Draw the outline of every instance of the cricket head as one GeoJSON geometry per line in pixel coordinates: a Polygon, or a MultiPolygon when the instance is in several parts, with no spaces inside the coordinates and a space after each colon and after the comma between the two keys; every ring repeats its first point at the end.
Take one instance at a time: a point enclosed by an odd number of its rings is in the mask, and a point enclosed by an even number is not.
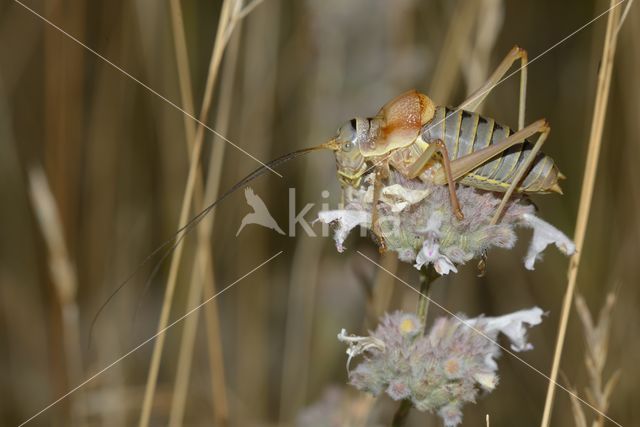
{"type": "Polygon", "coordinates": [[[367,118],[353,118],[339,128],[336,137],[322,145],[335,151],[336,158],[338,178],[343,187],[347,186],[358,187],[364,174],[368,171],[367,161],[372,162],[385,157],[395,150],[406,147],[414,142],[418,136],[422,126],[433,119],[435,110],[433,102],[425,95],[414,90],[410,90],[393,99],[383,106],[375,117],[367,118]]]}
{"type": "Polygon", "coordinates": [[[359,187],[363,174],[367,171],[366,160],[360,149],[360,142],[367,136],[369,128],[369,119],[355,118],[347,122],[339,128],[335,137],[324,145],[334,151],[336,158],[337,174],[340,184],[344,187],[359,187]]]}

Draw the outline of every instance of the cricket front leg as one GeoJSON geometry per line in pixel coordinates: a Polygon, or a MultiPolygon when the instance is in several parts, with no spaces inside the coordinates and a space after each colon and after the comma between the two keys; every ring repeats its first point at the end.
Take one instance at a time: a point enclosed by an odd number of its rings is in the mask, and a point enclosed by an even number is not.
{"type": "Polygon", "coordinates": [[[389,174],[388,164],[386,163],[381,164],[376,167],[374,182],[373,202],[372,209],[372,231],[378,241],[379,249],[380,253],[383,253],[387,250],[385,241],[380,224],[380,216],[378,206],[383,186],[383,180],[388,178],[389,174]]]}

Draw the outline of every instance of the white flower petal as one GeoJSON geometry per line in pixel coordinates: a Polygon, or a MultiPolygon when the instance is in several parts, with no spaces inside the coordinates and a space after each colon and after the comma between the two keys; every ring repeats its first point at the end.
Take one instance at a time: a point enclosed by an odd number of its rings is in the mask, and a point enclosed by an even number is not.
{"type": "Polygon", "coordinates": [[[485,365],[489,370],[493,371],[497,371],[498,367],[497,362],[496,364],[495,358],[498,352],[500,351],[495,351],[497,352],[485,354],[485,358],[484,361],[485,365]]]}
{"type": "Polygon", "coordinates": [[[379,351],[385,351],[385,346],[384,342],[377,338],[370,336],[364,336],[348,335],[344,327],[337,336],[339,341],[347,343],[349,346],[346,351],[348,358],[346,365],[347,371],[349,373],[349,368],[352,358],[372,349],[375,349],[379,351]]]}
{"type": "Polygon", "coordinates": [[[455,266],[448,257],[440,253],[438,240],[432,236],[426,238],[421,249],[417,255],[414,267],[419,270],[426,264],[432,263],[437,273],[441,275],[445,275],[451,272],[457,273],[457,270],[455,266]]]}
{"type": "Polygon", "coordinates": [[[530,350],[534,347],[527,341],[527,329],[524,325],[532,326],[540,324],[544,313],[538,306],[533,308],[517,311],[513,313],[498,317],[478,318],[472,320],[477,321],[482,319],[485,324],[484,330],[489,334],[496,332],[500,332],[506,335],[511,341],[511,349],[518,352],[530,350]]]}
{"type": "Polygon", "coordinates": [[[475,373],[474,378],[479,385],[488,391],[492,391],[495,387],[497,383],[497,378],[494,373],[486,372],[475,373]]]}
{"type": "Polygon", "coordinates": [[[446,275],[452,272],[456,273],[458,272],[455,266],[447,256],[441,255],[434,263],[434,267],[437,273],[441,275],[446,275]]]}
{"type": "Polygon", "coordinates": [[[392,212],[396,213],[400,212],[409,206],[417,203],[423,200],[431,193],[430,189],[414,189],[406,188],[399,184],[395,184],[382,188],[380,200],[392,207],[392,212]]]}
{"type": "Polygon", "coordinates": [[[358,225],[369,228],[371,223],[371,214],[365,211],[351,210],[333,210],[329,211],[322,211],[318,213],[317,221],[327,224],[337,222],[338,225],[334,232],[334,237],[338,251],[342,252],[344,248],[343,244],[349,232],[358,225]]]}
{"type": "Polygon", "coordinates": [[[533,236],[525,260],[525,267],[530,270],[533,270],[536,259],[538,259],[540,254],[549,244],[554,243],[559,250],[566,255],[572,255],[575,251],[575,244],[563,233],[550,224],[535,216],[529,213],[521,215],[522,224],[533,229],[533,236]]]}

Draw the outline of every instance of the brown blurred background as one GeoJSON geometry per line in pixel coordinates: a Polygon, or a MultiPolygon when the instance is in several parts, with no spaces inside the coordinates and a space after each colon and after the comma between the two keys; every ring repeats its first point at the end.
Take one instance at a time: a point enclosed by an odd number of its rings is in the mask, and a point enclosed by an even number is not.
{"type": "MultiPolygon", "coordinates": [[[[0,408],[0,425],[17,425],[155,333],[170,262],[166,261],[144,289],[158,256],[145,264],[99,315],[90,341],[90,323],[110,294],[156,248],[175,233],[189,168],[189,144],[197,123],[13,1],[0,2],[0,408]],[[30,171],[43,168],[61,219],[38,220],[36,199],[46,200],[47,189],[31,194],[30,171]]],[[[608,8],[608,1],[496,0],[423,1],[413,0],[265,0],[236,25],[220,67],[207,124],[262,161],[324,141],[343,122],[356,115],[373,115],[384,102],[407,89],[418,88],[443,105],[458,105],[467,93],[478,87],[513,45],[525,47],[533,58],[608,8]]],[[[331,238],[310,238],[299,225],[293,238],[253,225],[235,237],[241,218],[250,211],[240,190],[217,207],[209,250],[214,263],[206,287],[221,290],[276,253],[284,253],[218,297],[215,311],[197,324],[192,353],[182,337],[184,322],[168,330],[150,425],[166,425],[171,416],[189,426],[222,425],[221,404],[226,398],[230,425],[285,425],[293,423],[301,410],[321,398],[327,386],[346,384],[344,345],[335,340],[340,328],[364,335],[384,308],[414,310],[417,295],[356,254],[357,249],[377,258],[377,251],[369,240],[350,236],[345,253],[337,253],[331,238]],[[185,399],[183,416],[175,415],[176,387],[181,380],[185,399]],[[181,348],[193,365],[177,375],[181,348]],[[215,371],[216,349],[222,353],[224,367],[215,371]],[[220,384],[222,371],[224,390],[212,391],[212,384],[220,384]]],[[[624,426],[640,425],[639,313],[640,191],[639,144],[640,11],[635,4],[621,32],[597,181],[578,285],[592,311],[599,310],[607,293],[615,289],[619,298],[612,317],[606,377],[619,368],[623,375],[612,396],[608,414],[624,426]]],[[[175,14],[168,1],[145,0],[98,2],[57,0],[24,3],[191,114],[198,117],[221,8],[221,1],[181,1],[188,63],[176,59],[175,14]],[[187,68],[194,100],[186,106],[176,63],[187,68]]],[[[594,23],[529,66],[528,122],[546,116],[553,128],[544,150],[555,159],[566,176],[563,195],[534,197],[541,216],[572,236],[574,228],[606,18],[594,23]]],[[[535,349],[521,356],[543,372],[549,372],[566,278],[567,259],[552,247],[533,273],[521,265],[530,232],[522,231],[519,245],[512,251],[492,250],[486,277],[477,279],[474,261],[434,285],[433,298],[456,313],[498,315],[536,305],[549,312],[543,324],[529,333],[535,349]]],[[[135,425],[139,416],[153,343],[148,344],[33,421],[31,425],[135,425]]],[[[319,152],[280,167],[281,179],[269,173],[251,184],[287,232],[290,187],[296,190],[296,213],[308,203],[316,204],[305,217],[312,221],[322,202],[335,207],[340,198],[332,154],[319,152]]],[[[542,414],[547,380],[506,354],[500,361],[501,382],[494,392],[465,408],[465,425],[482,425],[488,412],[492,426],[537,426],[542,414]]],[[[219,189],[226,190],[259,164],[207,130],[199,173],[203,181],[211,167],[220,173],[219,189]]],[[[583,390],[586,383],[582,326],[573,312],[563,356],[561,383],[583,390]]],[[[187,312],[194,259],[203,253],[193,232],[186,240],[170,319],[187,312]]],[[[515,127],[519,78],[513,77],[495,89],[484,106],[484,113],[515,127]]],[[[558,390],[552,425],[574,426],[568,394],[558,390]]],[[[387,426],[395,404],[385,397],[376,402],[380,423],[387,426]]],[[[440,419],[413,411],[409,425],[440,425],[440,419]]],[[[417,285],[417,270],[401,263],[397,274],[417,285]]],[[[429,316],[444,315],[434,307],[429,316]]]]}

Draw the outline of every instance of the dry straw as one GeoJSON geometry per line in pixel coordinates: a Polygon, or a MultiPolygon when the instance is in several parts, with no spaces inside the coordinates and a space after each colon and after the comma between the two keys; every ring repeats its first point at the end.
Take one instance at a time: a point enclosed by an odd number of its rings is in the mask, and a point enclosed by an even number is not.
{"type": "MultiPolygon", "coordinates": [[[[34,213],[40,227],[48,253],[48,261],[50,276],[57,298],[62,317],[64,354],[66,358],[66,380],[72,383],[78,383],[82,377],[83,368],[81,347],[80,343],[79,312],[77,302],[77,278],[74,264],[71,260],[65,239],[65,235],[59,209],[49,184],[47,177],[41,168],[33,168],[29,172],[30,195],[34,213]]],[[[72,421],[76,425],[84,425],[85,403],[85,396],[83,392],[72,399],[72,421]]]]}
{"type": "MultiPolygon", "coordinates": [[[[214,45],[210,60],[208,74],[199,119],[199,124],[191,151],[189,171],[180,213],[178,229],[182,229],[187,223],[194,194],[198,168],[206,128],[201,124],[207,121],[212,103],[214,89],[223,55],[229,38],[241,17],[246,15],[242,9],[239,13],[234,14],[234,0],[225,0],[222,6],[214,45]]],[[[139,422],[139,427],[145,427],[149,425],[165,338],[165,334],[160,334],[155,342],[139,422]]],[[[167,326],[176,285],[179,266],[182,255],[183,245],[178,242],[175,248],[171,261],[165,294],[158,324],[158,332],[164,330],[167,326]]],[[[246,7],[253,8],[258,3],[254,2],[246,7]]]]}
{"type": "MultiPolygon", "coordinates": [[[[605,381],[604,376],[604,371],[607,359],[611,324],[611,318],[616,299],[612,291],[607,296],[605,303],[601,309],[596,322],[595,323],[583,297],[577,293],[575,300],[576,309],[581,321],[585,338],[585,364],[589,380],[589,385],[586,389],[586,395],[588,399],[600,412],[593,421],[592,427],[603,427],[605,422],[603,414],[608,410],[612,393],[619,380],[621,371],[617,370],[605,381]]],[[[577,390],[572,390],[575,392],[571,396],[572,407],[575,421],[577,427],[588,427],[587,419],[580,401],[577,397],[577,390]]]]}
{"type": "MultiPolygon", "coordinates": [[[[229,413],[219,317],[217,300],[205,305],[205,313],[210,372],[213,418],[217,425],[226,425],[229,420],[229,413]]],[[[203,220],[198,229],[198,245],[191,271],[191,279],[186,305],[187,311],[199,303],[201,299],[208,299],[215,294],[215,278],[212,261],[211,243],[211,234],[215,216],[214,211],[203,220]]],[[[190,377],[198,320],[198,316],[192,316],[186,320],[179,352],[175,389],[173,394],[169,426],[176,427],[182,425],[187,398],[187,391],[190,377]]],[[[233,85],[234,85],[240,38],[239,27],[235,37],[230,39],[223,70],[219,101],[219,106],[216,118],[216,127],[222,134],[226,134],[229,124],[233,85]]],[[[194,210],[198,212],[217,199],[224,155],[226,144],[216,143],[211,151],[208,174],[204,196],[194,197],[194,210]]],[[[234,5],[234,16],[243,11],[241,1],[234,5]]]]}
{"type": "MultiPolygon", "coordinates": [[[[600,151],[609,95],[618,34],[622,22],[620,8],[616,6],[622,3],[616,0],[611,0],[604,45],[598,77],[598,82],[586,163],[575,231],[574,240],[576,247],[576,252],[571,258],[568,270],[568,283],[563,302],[553,361],[542,420],[541,427],[548,427],[550,422],[559,368],[567,329],[567,325],[575,290],[581,255],[584,243],[593,194],[598,162],[600,151]]],[[[629,0],[622,15],[624,17],[632,4],[632,0],[629,0]]]]}
{"type": "MultiPolygon", "coordinates": [[[[212,301],[205,306],[207,341],[209,348],[209,362],[213,418],[217,425],[226,425],[229,415],[228,404],[217,300],[212,301]]],[[[180,344],[174,391],[172,397],[169,426],[182,426],[185,410],[199,316],[190,317],[186,320],[180,344]]],[[[198,250],[192,266],[187,302],[187,310],[198,304],[202,298],[208,299],[215,294],[214,275],[209,235],[215,216],[211,213],[199,228],[198,250]]],[[[190,71],[181,6],[179,0],[172,0],[170,4],[176,59],[182,103],[187,108],[194,109],[190,71]]],[[[200,172],[197,173],[193,204],[195,212],[199,212],[207,205],[217,198],[219,180],[222,169],[221,162],[224,155],[225,144],[217,143],[211,152],[210,178],[204,191],[200,172]]],[[[227,89],[232,86],[238,46],[238,38],[232,39],[228,49],[222,77],[223,85],[218,116],[229,110],[227,89]],[[223,102],[227,108],[222,107],[223,102]]],[[[195,123],[185,115],[185,131],[188,152],[192,148],[195,132],[195,123]]],[[[226,134],[228,118],[224,119],[217,118],[215,127],[221,134],[226,134]]],[[[239,12],[242,6],[241,2],[235,2],[233,16],[239,12]]]]}

